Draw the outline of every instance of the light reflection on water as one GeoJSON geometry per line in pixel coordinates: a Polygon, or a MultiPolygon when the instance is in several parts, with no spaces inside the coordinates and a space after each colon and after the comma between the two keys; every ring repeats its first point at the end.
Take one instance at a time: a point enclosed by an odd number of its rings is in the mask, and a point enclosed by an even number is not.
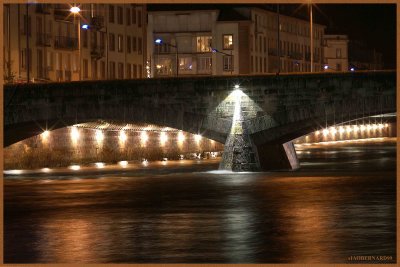
{"type": "Polygon", "coordinates": [[[322,153],[326,148],[307,148],[311,153],[302,153],[302,169],[296,172],[242,173],[232,173],[213,171],[218,165],[218,161],[187,163],[169,161],[167,166],[150,162],[148,167],[129,167],[120,172],[90,173],[71,171],[71,175],[49,173],[45,175],[21,174],[20,178],[5,179],[5,233],[4,237],[5,263],[142,263],[146,262],[181,263],[346,263],[349,256],[366,255],[386,255],[395,257],[396,231],[395,203],[396,199],[395,145],[385,143],[362,148],[362,144],[352,147],[335,147],[336,154],[322,153]]]}

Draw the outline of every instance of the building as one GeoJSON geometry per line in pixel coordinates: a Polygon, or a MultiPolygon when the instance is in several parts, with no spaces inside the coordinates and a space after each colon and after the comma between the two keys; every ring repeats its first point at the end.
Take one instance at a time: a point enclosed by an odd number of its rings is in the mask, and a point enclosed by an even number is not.
{"type": "MultiPolygon", "coordinates": [[[[283,15],[279,16],[280,25],[279,40],[278,44],[278,15],[274,12],[255,7],[233,7],[222,10],[200,10],[148,11],[147,56],[148,60],[152,62],[151,76],[218,75],[256,74],[282,72],[298,72],[311,71],[310,32],[310,25],[309,21],[283,15]],[[158,39],[162,40],[160,44],[154,42],[158,39]],[[280,49],[278,54],[278,45],[280,49]]],[[[325,26],[313,23],[313,59],[313,71],[321,71],[323,67],[323,45],[322,38],[324,34],[325,26]]]]}
{"type": "Polygon", "coordinates": [[[126,5],[86,4],[77,5],[80,9],[79,13],[74,14],[70,11],[71,5],[67,4],[6,4],[4,8],[4,27],[3,36],[5,61],[4,59],[5,80],[9,82],[44,81],[73,81],[78,80],[140,78],[145,76],[145,61],[146,9],[145,5],[124,4],[126,5]]]}
{"type": "Polygon", "coordinates": [[[324,52],[324,67],[325,71],[349,71],[348,60],[348,43],[349,41],[347,35],[342,35],[328,34],[323,36],[324,52]]]}

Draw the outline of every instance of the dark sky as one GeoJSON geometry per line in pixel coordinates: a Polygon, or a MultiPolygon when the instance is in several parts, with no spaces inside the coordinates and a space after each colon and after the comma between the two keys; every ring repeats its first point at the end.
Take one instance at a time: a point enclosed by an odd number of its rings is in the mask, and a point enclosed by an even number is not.
{"type": "MultiPolygon", "coordinates": [[[[374,48],[383,54],[383,60],[386,69],[396,69],[396,4],[316,4],[313,9],[314,21],[328,26],[327,33],[334,33],[347,34],[350,40],[359,40],[364,42],[367,47],[374,48]]],[[[154,10],[165,10],[183,9],[187,8],[192,9],[228,8],[235,5],[214,5],[206,4],[174,5],[172,4],[164,5],[149,5],[149,11],[154,10]]],[[[306,5],[301,6],[296,4],[281,4],[280,9],[283,14],[308,19],[308,9],[306,5]]],[[[257,6],[276,11],[276,5],[271,4],[259,5],[250,6],[257,6]]],[[[244,3],[239,6],[245,6],[244,3]]]]}

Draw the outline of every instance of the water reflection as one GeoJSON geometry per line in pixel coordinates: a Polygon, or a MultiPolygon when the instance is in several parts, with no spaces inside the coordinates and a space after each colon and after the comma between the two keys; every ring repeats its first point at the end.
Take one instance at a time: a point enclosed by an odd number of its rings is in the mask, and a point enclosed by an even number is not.
{"type": "Polygon", "coordinates": [[[38,175],[21,174],[19,178],[5,179],[4,198],[4,248],[5,262],[10,263],[347,263],[348,256],[367,255],[381,255],[396,256],[396,200],[395,143],[383,143],[368,146],[339,146],[332,148],[337,153],[326,153],[325,146],[301,148],[302,169],[296,172],[248,173],[207,172],[219,165],[214,161],[198,163],[182,161],[169,161],[167,165],[150,162],[146,168],[140,163],[122,168],[123,173],[87,173],[70,170],[70,175],[58,177],[55,171],[38,175]]]}

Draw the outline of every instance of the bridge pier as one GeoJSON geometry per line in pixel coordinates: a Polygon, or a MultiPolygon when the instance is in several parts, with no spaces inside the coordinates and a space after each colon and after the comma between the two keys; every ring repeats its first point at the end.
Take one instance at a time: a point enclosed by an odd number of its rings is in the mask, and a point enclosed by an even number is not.
{"type": "Polygon", "coordinates": [[[225,144],[221,162],[219,166],[219,170],[226,170],[238,172],[243,171],[260,171],[260,167],[259,162],[257,158],[257,152],[255,151],[255,147],[252,143],[250,136],[246,132],[242,131],[240,132],[232,133],[229,135],[225,144]]]}
{"type": "Polygon", "coordinates": [[[259,161],[260,168],[263,170],[287,170],[289,169],[294,170],[299,168],[300,166],[293,143],[291,141],[283,144],[277,143],[268,143],[257,146],[258,157],[259,161]]]}
{"type": "Polygon", "coordinates": [[[233,105],[232,125],[224,146],[224,152],[218,169],[238,172],[243,171],[263,171],[268,170],[295,169],[299,168],[299,164],[294,147],[293,142],[288,142],[283,144],[274,142],[266,143],[256,146],[251,137],[249,128],[251,125],[245,122],[249,117],[254,116],[254,112],[251,108],[255,104],[240,90],[236,90],[229,96],[229,100],[233,105]]]}
{"type": "Polygon", "coordinates": [[[219,170],[227,170],[236,172],[247,171],[258,171],[281,170],[294,170],[299,168],[300,166],[293,143],[291,141],[283,144],[275,143],[268,143],[256,146],[252,141],[250,136],[245,133],[240,134],[233,134],[229,135],[224,147],[224,151],[221,162],[219,166],[219,170]]]}

